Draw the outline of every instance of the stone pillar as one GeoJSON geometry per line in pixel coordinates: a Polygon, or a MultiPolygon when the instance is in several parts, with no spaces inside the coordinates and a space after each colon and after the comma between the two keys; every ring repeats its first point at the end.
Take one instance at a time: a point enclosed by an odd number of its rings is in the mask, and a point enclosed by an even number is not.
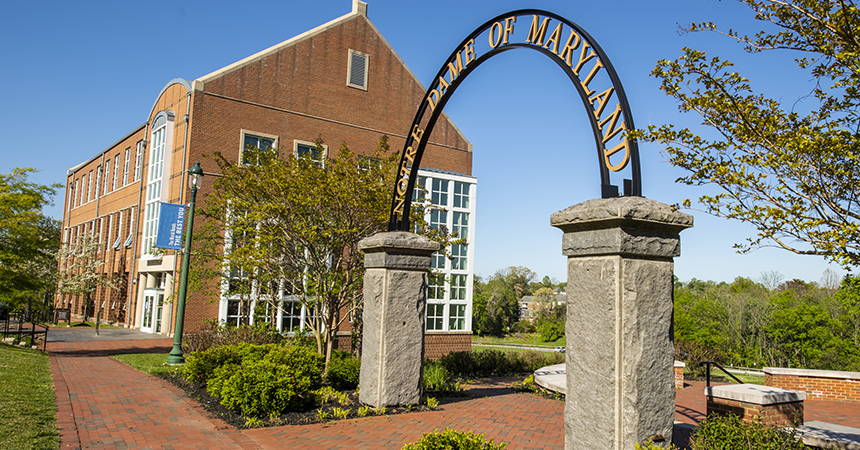
{"type": "Polygon", "coordinates": [[[566,449],[613,450],[630,449],[637,443],[652,439],[658,444],[668,446],[672,441],[675,391],[673,369],[672,319],[673,315],[673,257],[680,255],[679,232],[693,225],[692,216],[675,211],[670,206],[640,197],[623,197],[587,201],[553,214],[550,224],[563,230],[563,253],[568,257],[566,343],[566,374],[565,435],[566,449]]]}
{"type": "Polygon", "coordinates": [[[428,275],[432,252],[439,248],[439,244],[417,234],[405,232],[380,233],[360,241],[359,247],[365,254],[363,329],[359,400],[363,403],[377,407],[394,405],[419,404],[422,392],[422,367],[424,352],[424,336],[428,275]]]}

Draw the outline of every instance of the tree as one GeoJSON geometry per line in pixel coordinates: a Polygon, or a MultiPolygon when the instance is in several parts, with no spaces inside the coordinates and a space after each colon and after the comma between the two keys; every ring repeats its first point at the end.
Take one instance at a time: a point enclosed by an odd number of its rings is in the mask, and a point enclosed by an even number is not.
{"type": "Polygon", "coordinates": [[[674,125],[650,126],[647,133],[632,133],[664,145],[672,164],[690,172],[678,182],[690,185],[713,184],[721,188],[721,194],[701,196],[699,200],[710,214],[748,222],[757,229],[757,235],[736,246],[741,253],[760,246],[776,246],[798,254],[819,255],[849,268],[860,263],[860,189],[856,182],[860,173],[860,112],[857,105],[860,100],[860,11],[852,0],[740,0],[754,10],[756,19],[775,25],[777,32],[762,31],[750,37],[731,30],[722,32],[711,22],[689,25],[688,31],[717,31],[743,44],[745,52],[754,53],[770,50],[793,50],[798,67],[808,72],[815,84],[809,96],[818,104],[805,114],[794,110],[795,102],[790,99],[786,108],[780,101],[754,92],[751,81],[732,70],[732,63],[694,49],[684,48],[684,55],[673,61],[661,60],[651,74],[661,80],[661,90],[678,100],[680,111],[698,113],[703,119],[703,125],[716,131],[716,139],[705,138],[686,128],[678,130],[674,125]]]}
{"type": "MultiPolygon", "coordinates": [[[[214,192],[207,197],[202,215],[208,219],[197,245],[207,246],[199,254],[207,256],[216,264],[198,264],[196,278],[217,279],[220,274],[229,274],[229,292],[256,304],[259,318],[272,324],[285,296],[309,312],[304,318],[305,329],[314,335],[318,351],[329,363],[338,328],[353,313],[358,312],[361,305],[365,255],[357,248],[361,239],[386,230],[393,182],[396,172],[397,154],[389,152],[387,138],[383,137],[374,153],[368,157],[354,154],[344,143],[331,158],[280,156],[275,151],[255,152],[254,164],[233,164],[221,155],[214,155],[223,175],[216,182],[214,192]]],[[[428,230],[417,216],[423,211],[420,205],[415,205],[413,219],[420,232],[435,240],[450,244],[446,229],[428,230]]],[[[317,155],[324,155],[322,144],[318,142],[317,155]]]]}
{"type": "Polygon", "coordinates": [[[479,285],[477,278],[473,292],[473,326],[478,334],[502,335],[519,320],[519,300],[530,293],[530,284],[535,280],[537,275],[526,267],[511,267],[496,271],[486,282],[479,285]]]}
{"type": "Polygon", "coordinates": [[[99,334],[101,305],[91,305],[90,297],[98,288],[111,289],[119,289],[119,283],[115,277],[101,271],[104,261],[98,254],[102,246],[98,233],[84,232],[73,242],[65,243],[58,253],[58,258],[60,266],[58,292],[84,296],[84,322],[88,318],[91,311],[96,317],[96,334],[99,334]]]}
{"type": "Polygon", "coordinates": [[[42,185],[29,181],[29,176],[36,171],[31,168],[15,168],[10,174],[0,174],[0,298],[15,309],[31,303],[33,299],[53,289],[56,281],[56,262],[54,254],[60,243],[60,229],[58,221],[44,215],[42,208],[49,204],[59,185],[42,185]]]}

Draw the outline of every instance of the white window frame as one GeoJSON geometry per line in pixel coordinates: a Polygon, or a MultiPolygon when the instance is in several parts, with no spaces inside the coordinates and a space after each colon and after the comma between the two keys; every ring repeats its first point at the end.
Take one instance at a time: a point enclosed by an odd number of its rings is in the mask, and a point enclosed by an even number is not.
{"type": "Polygon", "coordinates": [[[347,81],[347,86],[361,90],[368,91],[369,58],[369,54],[358,51],[357,50],[349,49],[348,54],[347,81]],[[363,84],[360,85],[353,83],[352,70],[353,68],[354,54],[364,58],[364,74],[363,84]]]}
{"type": "Polygon", "coordinates": [[[128,180],[130,160],[130,147],[128,147],[125,151],[124,165],[123,176],[122,186],[124,186],[128,184],[128,180]]]}
{"type": "Polygon", "coordinates": [[[104,177],[104,190],[103,195],[106,195],[109,191],[109,182],[111,161],[108,157],[105,162],[104,177]]]}
{"type": "Polygon", "coordinates": [[[112,188],[111,190],[114,191],[117,189],[119,170],[120,164],[120,156],[121,155],[117,154],[114,161],[114,172],[112,188]]]}
{"type": "Polygon", "coordinates": [[[142,140],[137,142],[136,149],[136,156],[134,174],[133,178],[135,182],[140,180],[141,174],[141,162],[144,155],[144,147],[145,141],[142,140]]]}
{"type": "MultiPolygon", "coordinates": [[[[317,144],[313,142],[300,140],[293,140],[293,156],[298,159],[299,157],[299,146],[307,146],[315,148],[317,144]]],[[[328,145],[322,143],[323,153],[320,160],[310,159],[320,164],[324,167],[326,161],[328,157],[328,145]]]]}
{"type": "Polygon", "coordinates": [[[426,319],[426,323],[425,327],[427,331],[444,331],[446,323],[445,322],[445,303],[429,302],[427,304],[426,319]],[[431,320],[434,325],[431,327],[431,320]],[[438,324],[438,327],[434,326],[438,324]]]}
{"type": "Polygon", "coordinates": [[[277,151],[279,138],[277,135],[268,134],[250,130],[240,129],[239,153],[239,157],[238,161],[244,165],[244,154],[246,150],[245,146],[245,142],[246,136],[251,136],[259,138],[270,139],[273,141],[272,146],[272,150],[277,151]]]}

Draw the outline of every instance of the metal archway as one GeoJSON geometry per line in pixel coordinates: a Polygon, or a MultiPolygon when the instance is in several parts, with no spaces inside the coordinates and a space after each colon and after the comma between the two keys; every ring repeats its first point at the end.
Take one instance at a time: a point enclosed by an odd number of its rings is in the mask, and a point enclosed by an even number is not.
{"type": "Polygon", "coordinates": [[[582,101],[587,110],[597,149],[601,183],[601,197],[606,198],[619,196],[618,186],[612,184],[611,172],[617,173],[629,168],[630,178],[623,178],[623,193],[628,196],[641,196],[641,185],[638,146],[635,140],[628,139],[622,131],[635,129],[625,93],[616,72],[603,50],[585,30],[569,20],[550,12],[534,9],[522,9],[499,15],[483,24],[464,39],[439,70],[424,96],[409,130],[399,164],[388,227],[389,231],[410,231],[409,217],[413,192],[424,150],[434,127],[449,98],[469,73],[493,56],[516,48],[527,48],[541,52],[557,63],[567,74],[576,87],[582,101]],[[517,18],[531,16],[529,31],[523,42],[512,42],[517,18]],[[489,49],[477,56],[475,39],[486,33],[489,49]],[[423,129],[420,127],[429,108],[430,114],[423,129]],[[607,113],[607,105],[614,102],[616,107],[607,113]]]}

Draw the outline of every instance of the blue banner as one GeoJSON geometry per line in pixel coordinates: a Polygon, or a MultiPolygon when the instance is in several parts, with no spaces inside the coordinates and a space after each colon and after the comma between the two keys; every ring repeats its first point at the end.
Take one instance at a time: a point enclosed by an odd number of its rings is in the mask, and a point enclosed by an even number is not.
{"type": "Polygon", "coordinates": [[[155,247],[166,249],[180,249],[182,237],[186,207],[184,205],[161,202],[159,219],[155,247]]]}

